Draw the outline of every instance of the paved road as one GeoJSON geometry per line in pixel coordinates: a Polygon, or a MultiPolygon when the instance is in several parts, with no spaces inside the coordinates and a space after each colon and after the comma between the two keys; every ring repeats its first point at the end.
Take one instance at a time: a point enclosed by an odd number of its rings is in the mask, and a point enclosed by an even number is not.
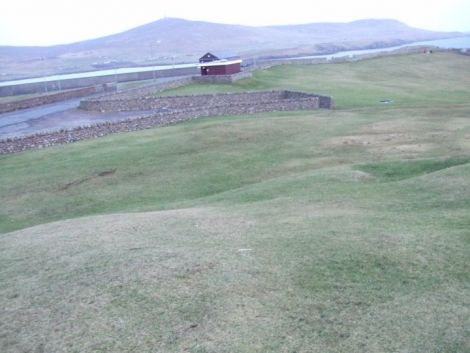
{"type": "Polygon", "coordinates": [[[81,126],[85,126],[107,121],[116,121],[123,120],[143,115],[148,112],[122,112],[106,113],[90,112],[77,109],[79,103],[82,98],[79,98],[18,111],[0,114],[0,140],[3,139],[30,135],[35,133],[55,131],[62,129],[68,129],[81,126]]]}
{"type": "MultiPolygon", "coordinates": [[[[118,121],[145,115],[149,113],[145,111],[137,112],[120,112],[106,113],[90,112],[77,109],[81,100],[89,97],[82,97],[74,99],[7,113],[0,114],[0,140],[8,138],[19,137],[44,132],[56,131],[62,129],[69,129],[77,127],[91,125],[102,122],[109,121],[118,121]]],[[[155,82],[161,83],[180,79],[187,76],[177,76],[173,77],[158,78],[155,82]]]]}
{"type": "Polygon", "coordinates": [[[11,135],[16,132],[20,132],[32,124],[35,120],[43,118],[51,114],[62,112],[77,108],[81,99],[74,99],[72,100],[64,101],[17,111],[0,114],[0,138],[4,138],[4,135],[11,135]]]}
{"type": "Polygon", "coordinates": [[[80,103],[80,98],[71,100],[48,104],[35,107],[27,109],[19,110],[12,112],[0,114],[0,131],[6,128],[10,127],[14,127],[16,125],[24,123],[30,120],[38,119],[50,114],[61,112],[72,109],[77,108],[80,103]]]}

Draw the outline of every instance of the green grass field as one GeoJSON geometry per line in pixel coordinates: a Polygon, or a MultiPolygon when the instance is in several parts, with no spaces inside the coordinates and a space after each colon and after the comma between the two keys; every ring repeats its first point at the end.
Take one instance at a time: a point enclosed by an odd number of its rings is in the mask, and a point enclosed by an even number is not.
{"type": "Polygon", "coordinates": [[[394,56],[354,63],[302,66],[283,66],[256,73],[254,78],[229,86],[190,86],[167,92],[173,94],[288,88],[334,95],[338,110],[285,113],[201,119],[167,127],[116,135],[47,149],[0,157],[0,338],[0,352],[363,352],[470,352],[470,58],[451,54],[394,56]],[[380,104],[381,99],[392,99],[392,104],[380,104]]]}
{"type": "Polygon", "coordinates": [[[470,101],[469,93],[470,79],[468,64],[468,58],[455,56],[443,53],[429,55],[413,55],[393,56],[348,63],[312,65],[292,65],[278,66],[266,71],[256,72],[253,78],[241,80],[232,85],[201,85],[195,84],[166,91],[165,95],[178,95],[276,89],[290,89],[316,93],[333,96],[336,100],[338,108],[377,107],[385,105],[380,100],[393,100],[394,106],[414,106],[441,105],[466,103],[470,101]]]}

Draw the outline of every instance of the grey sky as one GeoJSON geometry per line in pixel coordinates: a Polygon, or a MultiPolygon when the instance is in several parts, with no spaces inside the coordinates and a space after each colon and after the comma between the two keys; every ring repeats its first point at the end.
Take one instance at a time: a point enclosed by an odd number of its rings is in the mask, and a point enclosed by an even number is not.
{"type": "Polygon", "coordinates": [[[470,0],[390,0],[386,1],[370,0],[341,1],[337,0],[319,1],[293,0],[286,1],[222,0],[193,1],[171,0],[166,1],[152,0],[123,0],[115,1],[84,0],[78,1],[56,0],[5,0],[0,3],[0,45],[48,45],[66,43],[94,38],[123,31],[165,17],[174,17],[215,22],[250,25],[289,24],[315,22],[344,22],[367,18],[391,18],[400,20],[414,27],[442,31],[470,31],[470,0]]]}

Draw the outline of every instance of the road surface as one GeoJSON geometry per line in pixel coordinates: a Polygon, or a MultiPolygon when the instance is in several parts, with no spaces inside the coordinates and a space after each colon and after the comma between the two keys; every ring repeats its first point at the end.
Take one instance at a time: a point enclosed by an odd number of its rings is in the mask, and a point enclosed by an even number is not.
{"type": "MultiPolygon", "coordinates": [[[[146,111],[132,112],[122,112],[102,113],[85,111],[78,109],[81,100],[91,97],[89,96],[54,103],[16,111],[0,114],[0,140],[9,138],[20,137],[37,133],[56,131],[62,129],[69,129],[82,126],[86,126],[108,121],[117,121],[147,115],[151,112],[146,111]]],[[[186,76],[169,77],[161,78],[154,81],[156,83],[162,83],[181,79],[186,76]]]]}
{"type": "Polygon", "coordinates": [[[77,109],[82,98],[79,98],[40,106],[28,109],[12,112],[0,114],[0,140],[8,138],[20,137],[37,133],[56,131],[62,129],[69,129],[82,126],[86,126],[108,121],[118,121],[144,115],[145,112],[124,112],[102,113],[85,111],[77,109]]]}

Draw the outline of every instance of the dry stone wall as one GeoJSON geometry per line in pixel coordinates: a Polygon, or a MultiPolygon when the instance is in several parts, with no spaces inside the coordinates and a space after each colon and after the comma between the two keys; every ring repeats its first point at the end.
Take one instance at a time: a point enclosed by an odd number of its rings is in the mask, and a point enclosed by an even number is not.
{"type": "Polygon", "coordinates": [[[133,109],[138,107],[142,110],[151,110],[155,112],[124,121],[104,123],[71,130],[40,134],[19,138],[0,140],[0,154],[14,153],[32,149],[39,149],[59,144],[64,144],[87,139],[91,139],[115,133],[126,132],[151,128],[203,117],[211,117],[250,114],[265,112],[280,111],[311,110],[320,108],[322,99],[325,103],[329,99],[329,106],[333,107],[334,103],[331,98],[299,92],[289,91],[271,91],[267,92],[237,93],[191,96],[151,98],[117,100],[87,100],[88,107],[100,110],[112,109],[116,111],[120,109],[133,109]]]}
{"type": "Polygon", "coordinates": [[[171,78],[164,82],[150,83],[147,85],[135,88],[127,89],[121,92],[105,94],[95,98],[92,100],[114,100],[135,98],[140,97],[153,96],[156,92],[160,92],[165,90],[179,87],[187,85],[192,82],[192,76],[183,76],[185,77],[171,78]]]}
{"type": "Polygon", "coordinates": [[[169,78],[167,81],[155,83],[150,83],[145,86],[136,88],[128,89],[123,92],[107,94],[95,99],[106,100],[110,99],[114,100],[153,96],[155,93],[170,89],[181,87],[195,82],[200,83],[232,83],[243,78],[247,78],[252,76],[252,72],[242,72],[237,74],[231,75],[205,76],[188,76],[169,78]],[[210,77],[206,81],[204,77],[210,77]]]}
{"type": "Polygon", "coordinates": [[[151,128],[158,126],[173,124],[182,121],[212,116],[251,114],[269,111],[276,107],[278,111],[287,111],[296,110],[300,108],[311,109],[311,102],[305,102],[299,105],[298,102],[279,102],[276,106],[270,103],[262,104],[256,106],[246,105],[241,105],[229,107],[218,107],[203,109],[188,109],[184,111],[172,112],[161,112],[125,121],[114,122],[99,124],[87,127],[83,127],[71,130],[40,134],[19,138],[0,140],[0,154],[14,153],[34,149],[41,149],[50,146],[61,144],[66,144],[82,140],[93,139],[115,133],[127,132],[151,128]]]}
{"type": "Polygon", "coordinates": [[[244,71],[239,73],[228,75],[213,75],[197,76],[193,76],[192,80],[197,83],[201,83],[206,84],[204,83],[213,84],[230,84],[239,80],[252,77],[252,73],[249,71],[244,71]]]}
{"type": "Polygon", "coordinates": [[[227,107],[235,105],[250,105],[255,106],[260,104],[271,103],[273,106],[271,111],[275,111],[279,105],[278,102],[289,103],[295,110],[295,103],[297,102],[299,106],[304,106],[307,101],[310,105],[310,109],[316,109],[320,108],[329,109],[334,108],[333,100],[329,97],[293,91],[265,91],[263,92],[227,93],[219,94],[198,95],[182,96],[156,97],[142,96],[144,97],[135,97],[132,95],[128,98],[122,95],[116,95],[94,99],[83,100],[80,105],[81,109],[92,111],[107,112],[130,111],[157,110],[161,109],[174,110],[185,110],[195,108],[202,108],[227,107]]]}

